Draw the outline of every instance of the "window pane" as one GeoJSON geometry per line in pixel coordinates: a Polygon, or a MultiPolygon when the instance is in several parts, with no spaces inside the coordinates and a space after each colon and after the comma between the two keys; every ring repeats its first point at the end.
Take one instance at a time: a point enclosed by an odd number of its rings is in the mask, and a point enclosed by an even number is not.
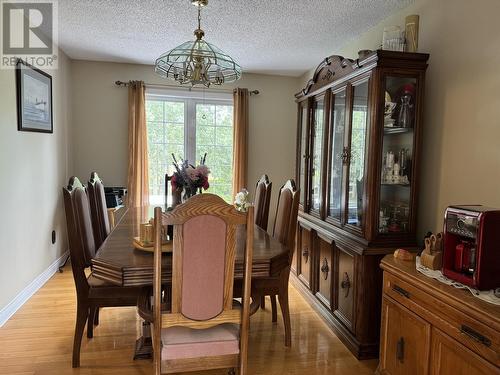
{"type": "Polygon", "coordinates": [[[354,87],[354,99],[352,116],[351,143],[351,155],[349,167],[348,214],[348,223],[357,226],[361,226],[363,222],[362,211],[363,213],[363,194],[365,181],[364,177],[365,163],[366,137],[368,126],[367,122],[368,104],[368,82],[364,82],[354,87]]]}
{"type": "Polygon", "coordinates": [[[163,101],[148,100],[146,103],[146,116],[148,121],[163,121],[163,101]]]}
{"type": "Polygon", "coordinates": [[[199,126],[197,129],[197,134],[196,141],[197,145],[202,146],[200,145],[206,146],[215,144],[215,127],[211,126],[199,126]]]}
{"type": "Polygon", "coordinates": [[[214,126],[215,124],[215,105],[197,104],[196,107],[196,126],[214,126]]]}
{"type": "Polygon", "coordinates": [[[208,192],[219,195],[228,202],[232,202],[232,158],[233,106],[229,105],[207,104],[196,104],[196,157],[198,161],[207,152],[206,164],[211,170],[211,174],[209,178],[210,187],[208,192]]]}
{"type": "Polygon", "coordinates": [[[216,143],[219,145],[232,146],[233,140],[233,131],[232,127],[217,127],[216,130],[216,143]]]}
{"type": "Polygon", "coordinates": [[[152,100],[146,100],[146,114],[148,137],[149,179],[150,204],[164,204],[165,192],[165,173],[173,173],[172,159],[171,154],[174,153],[178,157],[184,158],[184,120],[185,106],[184,102],[152,100]]]}
{"type": "Polygon", "coordinates": [[[175,122],[179,123],[184,124],[184,103],[182,102],[165,102],[165,120],[166,120],[170,122],[175,122]]]}
{"type": "Polygon", "coordinates": [[[320,209],[321,199],[321,182],[323,146],[324,126],[324,96],[315,101],[314,116],[312,134],[312,152],[311,175],[311,209],[317,211],[320,209]]]}

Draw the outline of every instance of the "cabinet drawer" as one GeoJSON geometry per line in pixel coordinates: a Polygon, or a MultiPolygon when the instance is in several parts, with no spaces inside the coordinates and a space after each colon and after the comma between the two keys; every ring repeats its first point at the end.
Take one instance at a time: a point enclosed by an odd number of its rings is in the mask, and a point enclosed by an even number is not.
{"type": "Polygon", "coordinates": [[[332,263],[333,257],[333,244],[322,239],[318,237],[317,241],[317,245],[319,248],[319,260],[317,265],[318,269],[317,274],[319,278],[318,289],[316,296],[326,307],[331,308],[332,286],[332,279],[333,267],[332,263]]]}
{"type": "Polygon", "coordinates": [[[384,293],[424,318],[456,340],[497,366],[500,366],[500,334],[495,330],[486,324],[475,319],[447,304],[447,302],[437,298],[389,273],[384,273],[384,283],[383,287],[384,293]]]}
{"type": "Polygon", "coordinates": [[[494,366],[468,349],[457,341],[437,329],[433,328],[432,331],[431,370],[430,375],[487,375],[500,374],[500,369],[494,366]]]}
{"type": "Polygon", "coordinates": [[[311,231],[299,225],[300,229],[300,249],[298,254],[300,266],[299,275],[299,279],[310,289],[310,284],[311,266],[312,262],[311,261],[313,255],[312,248],[312,244],[311,231]]]}
{"type": "Polygon", "coordinates": [[[352,329],[354,305],[354,292],[355,288],[354,281],[355,283],[354,270],[354,256],[351,255],[336,247],[335,255],[338,263],[338,272],[336,275],[336,281],[334,291],[336,298],[336,304],[335,315],[341,319],[348,328],[352,329]]]}
{"type": "Polygon", "coordinates": [[[398,303],[384,297],[382,303],[381,343],[380,364],[380,368],[382,374],[421,375],[428,374],[431,328],[430,324],[398,303]]]}

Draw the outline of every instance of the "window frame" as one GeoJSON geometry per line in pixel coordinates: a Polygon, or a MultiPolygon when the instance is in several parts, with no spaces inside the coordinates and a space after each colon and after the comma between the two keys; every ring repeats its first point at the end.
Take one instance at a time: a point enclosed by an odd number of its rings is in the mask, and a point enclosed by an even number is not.
{"type": "MultiPolygon", "coordinates": [[[[225,105],[234,107],[233,97],[231,93],[227,92],[220,92],[190,89],[189,91],[174,88],[172,89],[146,88],[146,102],[151,101],[178,102],[184,103],[184,151],[185,155],[181,155],[193,164],[199,163],[196,157],[196,138],[197,134],[196,123],[196,106],[200,104],[203,105],[225,105]]],[[[150,122],[146,117],[146,123],[150,122]]],[[[234,153],[234,145],[232,147],[234,153]]],[[[210,168],[210,161],[208,165],[210,168]]],[[[176,155],[178,158],[180,155],[176,155]]]]}

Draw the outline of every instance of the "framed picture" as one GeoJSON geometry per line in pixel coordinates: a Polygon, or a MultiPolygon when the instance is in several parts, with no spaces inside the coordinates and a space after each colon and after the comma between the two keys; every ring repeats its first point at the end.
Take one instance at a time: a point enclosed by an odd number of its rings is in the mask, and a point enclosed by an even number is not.
{"type": "Polygon", "coordinates": [[[29,131],[36,132],[53,133],[52,95],[52,77],[48,74],[34,67],[19,59],[16,65],[16,85],[17,97],[18,131],[29,131]]]}

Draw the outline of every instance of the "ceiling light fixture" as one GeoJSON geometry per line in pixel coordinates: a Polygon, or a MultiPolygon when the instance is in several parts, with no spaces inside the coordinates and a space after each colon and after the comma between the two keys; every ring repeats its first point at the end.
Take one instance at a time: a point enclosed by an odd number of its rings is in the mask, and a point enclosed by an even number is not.
{"type": "Polygon", "coordinates": [[[160,75],[166,78],[174,80],[182,84],[189,84],[193,85],[202,84],[208,88],[211,84],[217,85],[238,80],[242,75],[241,67],[228,55],[215,46],[203,40],[205,34],[201,27],[201,8],[208,4],[208,0],[190,0],[192,4],[198,7],[198,27],[194,32],[196,40],[186,42],[160,56],[155,63],[155,71],[160,75]]]}

